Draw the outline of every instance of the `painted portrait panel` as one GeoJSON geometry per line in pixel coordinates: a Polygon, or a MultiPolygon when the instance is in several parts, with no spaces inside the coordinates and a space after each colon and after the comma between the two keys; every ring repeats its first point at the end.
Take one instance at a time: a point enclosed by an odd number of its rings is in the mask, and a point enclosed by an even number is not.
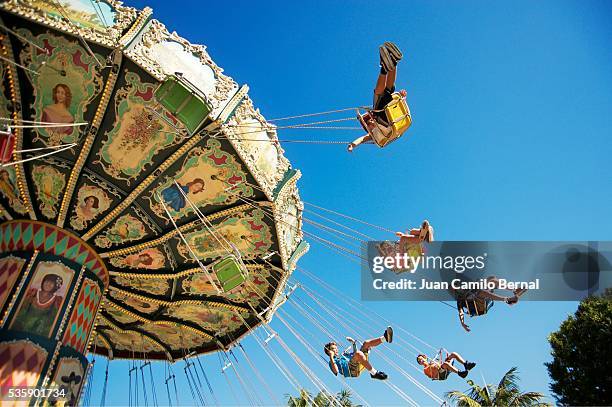
{"type": "Polygon", "coordinates": [[[163,150],[175,145],[185,140],[187,133],[179,122],[170,114],[166,112],[161,113],[156,110],[159,106],[154,97],[154,91],[157,85],[153,83],[142,82],[139,76],[132,72],[126,72],[125,77],[126,84],[116,91],[114,109],[115,119],[111,129],[105,133],[105,138],[98,153],[98,159],[93,163],[100,164],[105,171],[114,178],[125,180],[128,184],[148,167],[153,165],[154,157],[163,150]]]}
{"type": "Polygon", "coordinates": [[[16,180],[17,178],[14,166],[7,166],[5,167],[0,167],[0,195],[7,200],[10,207],[16,212],[20,214],[24,214],[27,213],[27,209],[21,199],[16,180]]]}
{"type": "Polygon", "coordinates": [[[114,321],[118,322],[122,324],[127,324],[134,323],[138,322],[134,317],[123,312],[122,311],[111,306],[104,310],[107,315],[104,316],[108,316],[113,317],[114,321]]]}
{"type": "Polygon", "coordinates": [[[0,259],[0,312],[9,298],[9,297],[25,263],[26,263],[26,259],[25,259],[11,255],[0,259]]]}
{"type": "Polygon", "coordinates": [[[94,240],[96,245],[99,247],[106,248],[131,241],[138,240],[145,236],[146,232],[144,223],[139,219],[130,214],[125,214],[120,217],[114,222],[112,226],[94,240]]]}
{"type": "Polygon", "coordinates": [[[201,346],[206,340],[206,338],[193,331],[178,326],[159,324],[155,324],[147,323],[142,326],[143,329],[155,335],[163,343],[169,347],[175,349],[192,349],[201,346]]]}
{"type": "Polygon", "coordinates": [[[54,400],[50,399],[49,401],[55,401],[55,406],[77,406],[77,403],[80,390],[85,380],[85,370],[78,358],[66,357],[59,360],[57,369],[53,377],[52,383],[52,387],[56,387],[65,394],[65,398],[54,400]]]}
{"type": "Polygon", "coordinates": [[[142,291],[159,296],[166,294],[170,288],[170,280],[162,279],[155,279],[133,278],[121,276],[114,277],[114,282],[124,287],[133,287],[140,291],[142,291]]]}
{"type": "Polygon", "coordinates": [[[34,165],[32,171],[32,177],[35,186],[38,199],[40,203],[39,207],[43,215],[50,219],[56,217],[57,213],[57,206],[60,200],[66,184],[66,176],[52,166],[48,165],[34,165]]]}
{"type": "Polygon", "coordinates": [[[168,219],[161,202],[163,200],[172,217],[178,219],[194,213],[185,196],[196,206],[231,204],[239,201],[240,196],[248,197],[253,196],[253,188],[245,183],[246,175],[241,165],[234,156],[220,149],[220,142],[216,140],[208,140],[205,148],[197,147],[191,150],[177,173],[161,182],[152,192],[149,198],[152,211],[162,219],[168,219]],[[175,179],[179,187],[174,183],[175,179]]]}
{"type": "Polygon", "coordinates": [[[166,258],[162,252],[157,248],[147,248],[136,253],[125,256],[111,258],[110,263],[115,266],[124,267],[146,269],[160,269],[164,267],[166,263],[166,258]]]}
{"type": "Polygon", "coordinates": [[[155,312],[159,309],[159,304],[143,299],[138,298],[116,289],[110,289],[110,296],[117,301],[120,308],[124,304],[134,309],[143,313],[148,314],[155,312]]]}
{"type": "MultiPolygon", "coordinates": [[[[215,225],[215,235],[212,235],[205,227],[185,234],[185,239],[193,251],[201,260],[210,261],[227,254],[227,249],[221,246],[217,240],[222,237],[226,240],[235,244],[243,257],[247,259],[256,257],[265,253],[271,247],[272,241],[272,234],[269,227],[263,220],[263,212],[260,210],[254,210],[247,214],[242,214],[226,219],[219,225],[215,225]]],[[[194,262],[187,246],[180,240],[177,241],[177,251],[186,261],[194,262]]]]}
{"type": "MultiPolygon", "coordinates": [[[[266,294],[270,286],[268,279],[271,276],[269,268],[262,268],[260,269],[250,270],[247,278],[247,282],[241,285],[239,289],[230,293],[224,293],[223,296],[235,302],[247,302],[254,306],[263,301],[267,301],[266,294]]],[[[210,282],[206,273],[198,272],[185,277],[180,284],[182,294],[193,296],[208,295],[217,295],[216,290],[210,282]]]]}
{"type": "Polygon", "coordinates": [[[17,311],[11,323],[10,328],[15,330],[32,333],[49,338],[55,326],[75,272],[67,266],[59,262],[51,261],[41,261],[36,266],[33,276],[28,285],[22,298],[17,311]]]}
{"type": "Polygon", "coordinates": [[[110,330],[106,330],[105,332],[108,336],[116,349],[121,350],[140,352],[146,352],[161,351],[162,349],[138,332],[133,332],[129,331],[125,332],[118,332],[110,330]]]}
{"type": "MultiPolygon", "coordinates": [[[[238,317],[237,312],[229,309],[211,307],[201,304],[178,304],[167,308],[164,312],[169,316],[181,319],[181,320],[193,322],[205,329],[214,331],[231,330],[235,329],[243,325],[242,320],[238,317]]],[[[243,318],[248,318],[248,312],[243,312],[243,318]]]]}
{"type": "Polygon", "coordinates": [[[78,191],[76,204],[75,213],[70,220],[70,225],[76,230],[83,230],[87,225],[90,222],[104,212],[110,207],[112,200],[102,188],[84,183],[78,191]]]}
{"type": "Polygon", "coordinates": [[[20,29],[19,34],[48,51],[46,54],[33,47],[25,47],[20,54],[20,58],[23,64],[36,71],[41,71],[40,75],[27,74],[34,88],[35,98],[33,105],[34,111],[34,120],[51,124],[51,126],[36,128],[34,141],[41,141],[48,146],[56,146],[60,144],[78,142],[83,132],[84,127],[72,124],[85,122],[85,115],[89,104],[98,96],[102,89],[103,82],[97,60],[104,61],[104,57],[96,53],[96,59],[83,48],[76,39],[71,41],[65,38],[47,34],[34,36],[26,29],[20,29]]]}

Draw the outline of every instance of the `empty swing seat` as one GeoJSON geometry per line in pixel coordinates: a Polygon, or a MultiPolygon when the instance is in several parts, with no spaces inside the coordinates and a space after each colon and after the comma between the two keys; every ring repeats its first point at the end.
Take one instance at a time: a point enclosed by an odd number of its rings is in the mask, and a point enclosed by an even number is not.
{"type": "Polygon", "coordinates": [[[410,126],[412,122],[409,108],[405,99],[398,93],[392,94],[392,101],[387,104],[384,109],[386,118],[389,125],[385,126],[377,121],[374,114],[370,111],[363,113],[357,112],[357,118],[364,129],[370,135],[372,139],[379,147],[383,147],[399,138],[410,126]]]}
{"type": "Polygon", "coordinates": [[[232,292],[239,289],[242,284],[246,281],[248,274],[246,267],[243,262],[234,255],[232,254],[222,258],[211,265],[213,271],[219,282],[222,289],[225,293],[232,292]]]}
{"type": "Polygon", "coordinates": [[[170,76],[155,90],[155,97],[157,101],[183,124],[190,134],[193,134],[200,129],[208,117],[212,109],[210,104],[205,95],[190,82],[180,74],[178,72],[175,76],[170,76]]]}

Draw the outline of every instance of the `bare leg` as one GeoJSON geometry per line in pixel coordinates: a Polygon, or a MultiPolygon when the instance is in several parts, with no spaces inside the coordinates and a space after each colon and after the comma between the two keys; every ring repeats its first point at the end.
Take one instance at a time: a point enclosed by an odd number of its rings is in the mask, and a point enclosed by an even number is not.
{"type": "Polygon", "coordinates": [[[507,304],[512,306],[518,302],[521,295],[528,291],[527,289],[515,289],[513,293],[514,295],[506,300],[507,304]]]}
{"type": "Polygon", "coordinates": [[[441,366],[442,369],[455,373],[458,373],[459,371],[458,369],[449,362],[444,362],[441,366]]]}
{"type": "Polygon", "coordinates": [[[484,290],[482,290],[478,292],[478,297],[482,298],[483,299],[488,299],[496,301],[507,301],[509,297],[502,296],[490,291],[484,290]]]}
{"type": "Polygon", "coordinates": [[[514,292],[514,294],[517,298],[524,294],[529,289],[520,288],[522,289],[516,289],[514,292]]]}
{"type": "MultiPolygon", "coordinates": [[[[518,298],[528,290],[525,289],[518,289],[513,292],[514,295],[511,297],[504,297],[496,294],[490,291],[483,291],[478,294],[483,298],[486,298],[499,301],[504,301],[511,305],[515,304],[520,299],[518,298]]],[[[490,276],[486,278],[487,282],[494,283],[496,288],[500,287],[499,281],[496,276],[490,276]]]]}
{"type": "MultiPolygon", "coordinates": [[[[376,86],[374,90],[374,94],[377,95],[382,95],[386,86],[388,74],[384,74],[380,73],[377,80],[376,86]]],[[[374,110],[377,106],[373,106],[374,110]]],[[[395,80],[395,76],[394,79],[392,80],[395,80]]]]}
{"type": "Polygon", "coordinates": [[[353,355],[352,360],[354,360],[358,362],[362,365],[370,372],[373,368],[369,361],[367,359],[364,353],[360,351],[358,351],[353,355]]]}
{"type": "Polygon", "coordinates": [[[397,68],[393,70],[389,71],[386,76],[386,78],[385,87],[390,90],[394,88],[397,72],[397,68]]]}
{"type": "Polygon", "coordinates": [[[354,148],[364,143],[368,142],[372,140],[370,135],[366,133],[366,135],[359,137],[349,144],[348,149],[349,152],[352,152],[354,148]]]}
{"type": "Polygon", "coordinates": [[[369,339],[365,341],[364,342],[361,348],[361,350],[365,352],[366,351],[381,344],[383,341],[383,337],[378,337],[380,338],[369,339]]]}
{"type": "Polygon", "coordinates": [[[457,353],[455,352],[453,352],[449,354],[446,359],[447,362],[453,359],[454,359],[461,363],[461,364],[465,364],[466,361],[457,353]]]}
{"type": "MultiPolygon", "coordinates": [[[[488,299],[496,301],[507,301],[508,297],[503,296],[496,294],[491,290],[480,290],[477,296],[483,299],[488,299]]],[[[499,281],[496,276],[490,276],[486,278],[487,283],[494,283],[494,289],[499,288],[499,281]]]]}

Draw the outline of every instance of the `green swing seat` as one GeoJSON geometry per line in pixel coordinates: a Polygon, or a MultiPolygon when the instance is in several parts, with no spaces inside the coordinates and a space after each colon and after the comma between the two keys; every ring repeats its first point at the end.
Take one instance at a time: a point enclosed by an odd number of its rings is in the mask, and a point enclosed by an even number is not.
{"type": "Polygon", "coordinates": [[[246,267],[235,255],[231,254],[225,257],[224,257],[212,264],[212,269],[220,284],[223,291],[226,293],[239,289],[242,284],[246,281],[248,274],[246,267]]]}
{"type": "Polygon", "coordinates": [[[181,122],[191,135],[201,128],[208,117],[212,109],[210,104],[205,95],[190,82],[179,73],[169,77],[155,90],[155,97],[158,102],[181,122]]]}

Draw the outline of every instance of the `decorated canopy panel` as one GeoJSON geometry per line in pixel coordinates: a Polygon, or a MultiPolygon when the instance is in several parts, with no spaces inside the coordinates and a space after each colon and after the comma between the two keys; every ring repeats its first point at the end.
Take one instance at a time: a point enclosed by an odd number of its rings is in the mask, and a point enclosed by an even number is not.
{"type": "Polygon", "coordinates": [[[302,206],[296,183],[300,175],[283,155],[274,127],[268,124],[247,95],[248,87],[239,85],[214,63],[204,46],[195,45],[167,30],[161,22],[150,18],[152,10],[136,10],[113,0],[80,0],[42,1],[10,0],[0,5],[0,83],[0,127],[15,136],[15,148],[9,164],[0,168],[0,213],[4,220],[31,219],[68,230],[83,239],[97,251],[111,275],[89,349],[114,357],[176,359],[190,352],[210,352],[233,343],[268,316],[299,256],[305,252],[301,229],[302,206]],[[169,108],[159,89],[169,79],[182,85],[192,93],[174,111],[169,108]],[[211,266],[231,253],[237,258],[238,282],[221,290],[222,270],[211,266]],[[201,122],[187,122],[199,111],[182,112],[194,99],[209,107],[201,122]],[[40,152],[60,147],[68,147],[42,158],[40,152]]]}

